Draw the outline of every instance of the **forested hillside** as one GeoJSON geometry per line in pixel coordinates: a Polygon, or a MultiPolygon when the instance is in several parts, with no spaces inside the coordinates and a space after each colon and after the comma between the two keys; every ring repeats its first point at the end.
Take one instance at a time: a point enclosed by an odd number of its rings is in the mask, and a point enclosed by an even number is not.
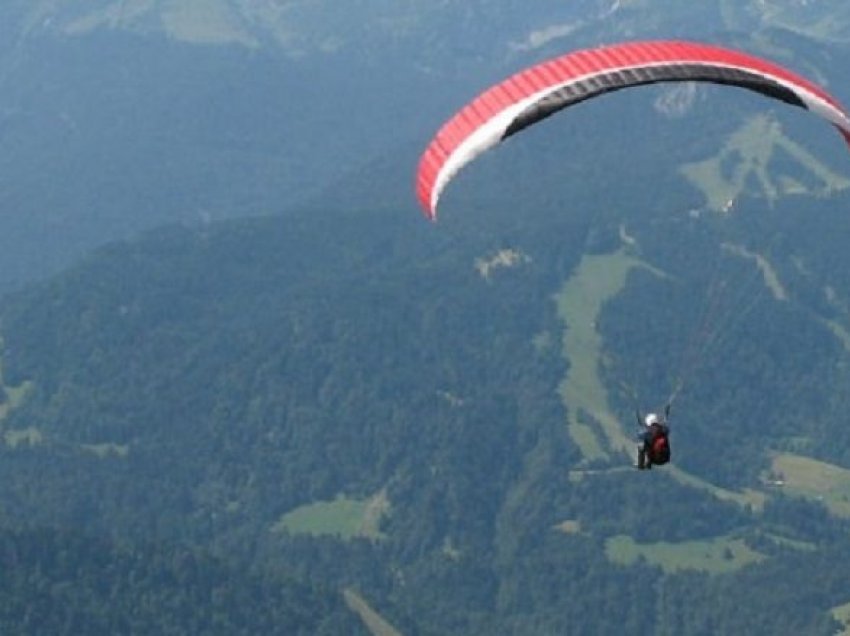
{"type": "Polygon", "coordinates": [[[164,228],[137,242],[106,248],[61,276],[6,299],[3,310],[5,414],[2,471],[5,515],[39,525],[72,527],[118,540],[206,546],[230,564],[314,580],[331,589],[357,588],[402,633],[618,633],[624,624],[659,633],[701,633],[707,623],[724,632],[831,633],[830,611],[846,602],[846,478],[814,460],[848,466],[840,374],[847,352],[826,321],[844,322],[838,303],[819,299],[814,282],[828,280],[839,300],[848,289],[830,267],[841,252],[846,197],[765,208],[753,199],[735,221],[622,210],[634,246],[623,245],[617,225],[588,213],[558,214],[540,200],[521,227],[490,208],[436,227],[393,210],[344,213],[314,210],[299,217],[235,222],[200,229],[164,228]],[[572,405],[561,400],[572,369],[587,373],[587,361],[565,352],[566,334],[582,327],[559,315],[557,300],[591,257],[619,260],[625,252],[654,269],[634,268],[625,287],[597,316],[608,404],[629,436],[632,403],[622,385],[633,385],[647,407],[667,394],[674,360],[693,338],[705,348],[674,413],[675,468],[642,476],[594,419],[605,415],[584,395],[579,416],[603,451],[595,457],[575,434],[572,405]],[[716,243],[746,239],[747,248],[769,256],[793,300],[777,301],[757,266],[716,243]],[[700,293],[722,281],[730,287],[718,296],[721,338],[700,343],[700,293]],[[808,478],[821,474],[819,487],[789,468],[796,457],[811,457],[808,478]],[[644,604],[647,587],[665,591],[651,613],[644,604]],[[785,468],[788,494],[771,482],[785,468]],[[712,258],[715,268],[689,267],[688,262],[712,258]]]}
{"type": "Polygon", "coordinates": [[[252,575],[241,567],[231,567],[195,549],[161,545],[128,546],[86,536],[74,531],[26,527],[14,530],[4,529],[0,535],[3,575],[0,579],[0,627],[5,633],[26,634],[255,634],[315,634],[366,633],[335,591],[299,584],[283,576],[252,575]]]}

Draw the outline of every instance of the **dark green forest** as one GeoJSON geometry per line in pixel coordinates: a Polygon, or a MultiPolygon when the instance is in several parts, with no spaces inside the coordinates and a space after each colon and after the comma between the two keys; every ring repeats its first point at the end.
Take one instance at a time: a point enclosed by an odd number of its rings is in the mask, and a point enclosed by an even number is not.
{"type": "MultiPolygon", "coordinates": [[[[491,209],[433,226],[395,209],[343,213],[315,209],[293,217],[160,229],[137,241],[108,246],[60,276],[8,297],[2,307],[4,384],[9,411],[4,419],[2,516],[39,528],[40,547],[28,548],[29,534],[11,533],[11,554],[36,550],[52,564],[89,564],[99,549],[110,570],[75,575],[65,597],[65,572],[22,557],[8,586],[13,600],[51,582],[49,601],[81,610],[54,620],[104,631],[129,618],[103,594],[117,595],[128,608],[148,594],[168,594],[149,581],[186,581],[170,613],[143,614],[126,630],[138,633],[255,631],[257,625],[279,624],[278,632],[342,633],[341,590],[356,587],[400,632],[413,634],[530,633],[833,633],[829,610],[847,602],[848,522],[821,503],[769,489],[762,508],[727,502],[660,472],[637,474],[624,454],[588,466],[569,437],[557,386],[571,366],[555,345],[564,329],[552,297],[585,253],[606,254],[617,248],[611,220],[552,213],[544,200],[521,227],[491,209]],[[758,561],[720,573],[689,567],[668,569],[644,555],[628,565],[610,557],[611,542],[624,534],[643,546],[724,539],[760,555],[758,561]],[[284,514],[319,501],[366,500],[381,490],[390,503],[376,534],[353,536],[274,529],[284,514]],[[484,280],[474,265],[474,256],[520,245],[531,259],[484,280]],[[278,588],[304,612],[290,612],[271,593],[278,588]],[[297,586],[268,589],[268,580],[282,573],[297,586]],[[180,556],[201,549],[188,575],[180,556]],[[74,528],[83,535],[69,540],[52,528],[74,528]],[[209,591],[217,577],[225,577],[220,593],[209,591]],[[558,530],[568,520],[577,531],[558,530]]],[[[676,465],[702,479],[733,490],[760,488],[769,450],[782,451],[805,439],[804,454],[841,465],[849,463],[840,371],[847,354],[815,315],[839,319],[805,294],[814,279],[845,289],[831,265],[841,255],[846,197],[765,206],[753,199],[734,220],[666,220],[642,226],[641,211],[623,211],[653,267],[681,273],[675,284],[637,269],[598,319],[611,362],[603,370],[627,434],[633,405],[616,380],[627,377],[648,401],[668,392],[669,363],[698,333],[705,289],[720,279],[729,283],[718,301],[723,336],[711,342],[673,415],[676,465]],[[716,248],[719,240],[747,240],[752,250],[807,254],[806,277],[782,270],[794,301],[773,301],[756,269],[716,248]],[[656,299],[668,319],[664,323],[642,318],[647,297],[656,299]],[[715,268],[693,268],[689,262],[714,258],[715,268]],[[808,243],[819,235],[817,255],[808,243]]],[[[26,604],[12,600],[4,620],[38,634],[20,614],[26,604]]]]}
{"type": "Polygon", "coordinates": [[[354,616],[346,610],[338,593],[267,573],[253,575],[240,567],[232,567],[197,550],[165,545],[123,545],[66,530],[24,527],[4,530],[0,536],[2,571],[0,578],[0,628],[5,633],[38,634],[209,634],[321,634],[358,633],[362,631],[354,616]]]}

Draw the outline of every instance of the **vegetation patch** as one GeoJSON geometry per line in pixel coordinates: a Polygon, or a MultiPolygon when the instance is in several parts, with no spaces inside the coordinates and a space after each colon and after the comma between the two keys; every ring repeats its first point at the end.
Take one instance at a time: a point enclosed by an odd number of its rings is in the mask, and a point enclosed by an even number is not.
{"type": "Polygon", "coordinates": [[[570,470],[568,474],[568,478],[571,483],[579,483],[586,478],[598,475],[606,475],[624,472],[633,472],[637,468],[631,464],[619,466],[601,468],[595,468],[570,470]]]}
{"type": "Polygon", "coordinates": [[[800,455],[784,453],[773,456],[769,471],[762,476],[765,482],[780,488],[787,493],[812,499],[822,502],[833,515],[850,519],[850,470],[831,464],[800,455]]]}
{"type": "Polygon", "coordinates": [[[397,630],[370,606],[355,590],[348,588],[343,591],[343,595],[346,603],[349,608],[358,615],[366,628],[372,636],[400,636],[401,633],[397,630]]]}
{"type": "Polygon", "coordinates": [[[102,443],[98,444],[82,444],[81,448],[86,451],[91,453],[101,458],[111,457],[126,457],[129,452],[129,445],[125,445],[110,443],[102,443]]]}
{"type": "MultiPolygon", "coordinates": [[[[0,360],[0,394],[4,398],[0,405],[0,426],[9,414],[20,406],[30,392],[33,386],[28,380],[15,387],[6,386],[3,376],[2,365],[0,360]]],[[[39,430],[33,427],[28,428],[2,431],[2,440],[7,446],[14,448],[23,444],[31,446],[39,444],[43,441],[43,435],[39,430]]],[[[0,346],[2,346],[2,340],[0,340],[0,346]]]]}
{"type": "Polygon", "coordinates": [[[598,423],[610,448],[626,452],[632,445],[622,431],[620,423],[609,409],[607,391],[598,373],[602,337],[596,328],[597,316],[606,302],[621,292],[626,283],[628,273],[635,267],[647,267],[621,250],[612,254],[602,255],[585,255],[576,271],[556,296],[558,314],[566,326],[562,341],[562,353],[570,362],[569,372],[558,388],[568,414],[568,426],[570,435],[581,451],[583,458],[590,461],[607,458],[607,454],[594,431],[581,413],[587,413],[598,423]]]}
{"type": "Polygon", "coordinates": [[[151,3],[139,2],[134,3],[120,2],[115,2],[101,9],[94,9],[88,13],[69,22],[64,28],[65,33],[74,36],[81,36],[100,28],[114,29],[119,28],[126,28],[134,20],[138,19],[151,9],[151,3]]]}
{"type": "Polygon", "coordinates": [[[558,524],[554,527],[559,531],[566,534],[579,534],[581,531],[581,523],[577,520],[566,520],[558,524]]]}
{"type": "Polygon", "coordinates": [[[669,472],[673,478],[683,484],[708,492],[719,500],[731,502],[745,508],[749,507],[754,511],[761,511],[768,497],[765,493],[758,490],[745,488],[741,492],[724,489],[694,475],[685,472],[673,465],[664,469],[669,472]]]}
{"type": "Polygon", "coordinates": [[[839,341],[844,349],[850,354],[850,332],[842,325],[836,321],[820,317],[817,317],[822,323],[839,341]]]}
{"type": "Polygon", "coordinates": [[[770,291],[774,299],[778,301],[788,301],[788,294],[781,282],[776,271],[770,263],[763,255],[749,251],[743,246],[724,243],[720,247],[727,252],[745,259],[753,261],[763,276],[765,284],[770,291]]]}
{"type": "Polygon", "coordinates": [[[256,44],[251,36],[239,27],[239,18],[227,2],[203,0],[181,0],[177,2],[169,2],[162,10],[162,21],[169,35],[178,40],[194,43],[213,44],[223,44],[236,43],[254,47],[256,44]]]}
{"type": "Polygon", "coordinates": [[[484,279],[489,280],[494,271],[503,268],[515,268],[527,263],[531,262],[530,257],[518,250],[514,249],[501,249],[496,253],[486,258],[482,257],[475,260],[475,268],[484,279]]]}
{"type": "Polygon", "coordinates": [[[765,533],[760,535],[767,538],[779,546],[791,548],[795,550],[810,552],[817,550],[817,546],[815,543],[787,537],[773,533],[765,533]]]}
{"type": "Polygon", "coordinates": [[[3,386],[2,389],[5,394],[5,401],[0,404],[0,422],[7,417],[9,413],[20,406],[32,388],[32,383],[27,381],[16,387],[3,386]]]}
{"type": "Polygon", "coordinates": [[[588,461],[601,460],[608,459],[608,455],[599,438],[592,427],[581,421],[577,418],[570,418],[568,431],[572,440],[581,451],[583,458],[588,461]]]}
{"type": "MultiPolygon", "coordinates": [[[[585,463],[608,459],[611,451],[626,454],[631,462],[634,443],[623,431],[621,423],[610,409],[607,390],[598,372],[602,346],[602,336],[596,329],[597,318],[605,303],[621,292],[625,286],[628,274],[635,267],[645,268],[662,277],[664,273],[627,254],[624,248],[614,253],[605,255],[585,255],[574,273],[556,296],[558,314],[566,326],[562,339],[562,354],[570,363],[567,375],[559,386],[559,392],[568,415],[568,430],[571,438],[580,450],[585,463]]],[[[725,490],[670,465],[666,470],[679,482],[709,492],[718,499],[730,501],[759,510],[764,506],[765,494],[750,490],[741,493],[725,490]]],[[[594,471],[573,470],[570,474],[571,481],[577,481],[594,471]]]]}
{"type": "Polygon", "coordinates": [[[12,448],[15,448],[22,445],[35,446],[39,444],[43,441],[43,435],[39,430],[33,427],[23,429],[7,430],[3,432],[3,439],[6,445],[12,448]]]}
{"type": "Polygon", "coordinates": [[[327,535],[336,536],[346,540],[357,537],[380,539],[382,535],[379,528],[381,519],[389,511],[389,502],[383,490],[371,498],[361,500],[338,496],[334,501],[315,502],[295,509],[285,514],[271,529],[275,532],[287,532],[292,534],[327,535]]]}
{"type": "Polygon", "coordinates": [[[724,213],[731,211],[736,200],[749,183],[757,183],[760,187],[760,194],[771,202],[784,195],[805,193],[823,196],[850,187],[850,181],[830,169],[801,146],[784,135],[780,125],[772,116],[758,115],[749,120],[731,136],[717,155],[708,159],[683,165],[680,170],[687,180],[704,193],[707,209],[724,213]],[[781,175],[770,175],[769,164],[777,150],[784,152],[793,162],[802,168],[801,172],[812,178],[815,185],[806,187],[797,179],[781,175]]]}
{"type": "MultiPolygon", "coordinates": [[[[21,405],[33,387],[32,381],[25,381],[16,386],[10,386],[6,385],[3,370],[2,359],[0,359],[0,395],[3,399],[0,402],[0,422],[2,422],[10,413],[21,405]]],[[[2,349],[3,343],[2,337],[0,340],[0,349],[2,349]]]]}
{"type": "Polygon", "coordinates": [[[752,17],[757,16],[760,23],[765,27],[776,28],[799,34],[812,39],[825,42],[850,42],[850,11],[845,7],[839,7],[830,3],[800,2],[789,2],[781,0],[759,0],[755,2],[745,3],[738,0],[724,0],[723,6],[728,7],[727,12],[733,16],[735,11],[745,13],[752,17]]]}
{"type": "Polygon", "coordinates": [[[835,636],[850,636],[850,601],[848,603],[835,607],[830,612],[835,620],[842,624],[843,630],[835,636]]]}
{"type": "Polygon", "coordinates": [[[648,544],[639,544],[628,535],[617,535],[606,540],[606,556],[613,562],[624,565],[631,565],[642,559],[651,564],[659,567],[668,573],[684,570],[697,570],[716,574],[734,571],[752,563],[763,560],[765,556],[749,548],[743,540],[729,537],[718,537],[710,540],[688,541],[675,543],[663,542],[648,544]]]}

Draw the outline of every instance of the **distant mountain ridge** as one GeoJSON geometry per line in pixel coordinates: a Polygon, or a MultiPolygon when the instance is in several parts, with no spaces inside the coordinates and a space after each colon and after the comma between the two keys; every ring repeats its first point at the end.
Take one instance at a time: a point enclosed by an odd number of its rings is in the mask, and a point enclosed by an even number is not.
{"type": "Polygon", "coordinates": [[[419,147],[450,112],[481,89],[530,62],[574,48],[622,39],[682,37],[726,42],[770,54],[827,83],[837,76],[836,61],[846,55],[847,7],[841,3],[754,2],[660,3],[641,0],[585,0],[554,5],[546,2],[370,2],[344,8],[330,2],[272,2],[257,0],[73,0],[26,2],[15,0],[0,7],[0,288],[57,270],[89,248],[164,223],[202,223],[235,216],[273,214],[345,186],[346,181],[386,158],[412,174],[419,147]]]}
{"type": "Polygon", "coordinates": [[[514,24],[513,34],[499,44],[522,45],[522,28],[527,28],[525,46],[536,47],[579,30],[603,24],[608,34],[621,30],[624,38],[652,28],[674,32],[683,30],[708,32],[735,31],[743,33],[770,28],[784,29],[827,42],[846,42],[850,36],[850,9],[839,0],[804,3],[794,0],[715,0],[701,3],[699,8],[679,3],[644,0],[579,0],[554,8],[540,4],[484,0],[444,2],[438,5],[426,2],[398,3],[379,1],[343,9],[329,0],[271,2],[264,0],[99,0],[92,2],[78,0],[44,1],[9,4],[6,10],[20,35],[51,33],[80,37],[101,29],[123,30],[150,35],[160,33],[177,40],[200,44],[234,44],[253,48],[271,45],[297,56],[361,47],[366,40],[378,40],[386,46],[392,41],[414,40],[425,31],[440,39],[439,28],[454,34],[459,27],[474,27],[506,36],[507,25],[514,24]],[[702,17],[702,23],[689,23],[696,11],[702,17]]]}

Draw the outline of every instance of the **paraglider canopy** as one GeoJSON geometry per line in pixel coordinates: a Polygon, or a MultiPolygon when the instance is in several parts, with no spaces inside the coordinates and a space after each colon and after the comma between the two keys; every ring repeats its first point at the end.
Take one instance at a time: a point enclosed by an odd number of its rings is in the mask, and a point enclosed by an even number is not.
{"type": "Polygon", "coordinates": [[[440,196],[446,186],[462,167],[479,155],[508,137],[562,109],[605,93],[629,87],[660,82],[683,81],[701,81],[742,87],[814,112],[834,125],[850,144],[850,119],[838,101],[821,87],[789,70],[767,60],[728,48],[683,41],[645,41],[618,44],[573,52],[528,68],[487,90],[465,106],[442,126],[421,157],[416,180],[417,195],[427,217],[434,221],[440,196]]]}

